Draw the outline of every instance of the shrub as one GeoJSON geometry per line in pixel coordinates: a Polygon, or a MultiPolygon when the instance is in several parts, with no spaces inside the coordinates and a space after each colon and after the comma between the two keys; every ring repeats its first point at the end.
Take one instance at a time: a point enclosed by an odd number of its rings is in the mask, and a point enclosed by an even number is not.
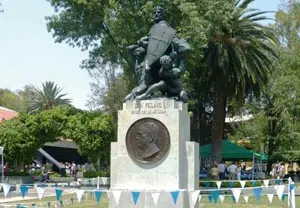
{"type": "Polygon", "coordinates": [[[29,176],[29,173],[27,172],[8,172],[3,174],[6,176],[29,176]]]}
{"type": "Polygon", "coordinates": [[[34,176],[40,176],[42,173],[42,171],[40,170],[35,170],[33,173],[34,176]]]}
{"type": "Polygon", "coordinates": [[[100,177],[109,177],[110,174],[109,171],[87,171],[83,173],[83,177],[86,178],[95,178],[99,176],[100,177]]]}

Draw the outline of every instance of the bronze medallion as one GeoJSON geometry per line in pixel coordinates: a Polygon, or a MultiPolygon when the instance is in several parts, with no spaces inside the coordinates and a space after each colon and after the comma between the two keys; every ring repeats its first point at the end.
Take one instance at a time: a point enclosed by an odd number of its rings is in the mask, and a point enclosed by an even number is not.
{"type": "Polygon", "coordinates": [[[151,118],[143,118],[133,123],[127,132],[126,139],[126,144],[127,150],[129,154],[132,159],[141,163],[149,163],[156,162],[160,160],[168,153],[170,146],[170,138],[169,133],[166,127],[159,121],[155,119],[151,118]]]}

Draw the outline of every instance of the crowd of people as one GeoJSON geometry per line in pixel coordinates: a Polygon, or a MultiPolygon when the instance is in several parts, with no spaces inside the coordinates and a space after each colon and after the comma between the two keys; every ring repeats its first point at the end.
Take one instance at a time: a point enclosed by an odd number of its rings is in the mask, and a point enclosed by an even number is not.
{"type": "Polygon", "coordinates": [[[74,181],[77,181],[77,174],[79,170],[78,164],[77,166],[76,163],[73,161],[72,163],[66,162],[64,164],[62,163],[64,165],[66,172],[66,173],[68,176],[72,176],[74,179],[74,181]]]}
{"type": "Polygon", "coordinates": [[[242,161],[238,162],[233,162],[228,166],[222,161],[219,163],[215,162],[210,169],[209,175],[210,175],[213,180],[224,180],[228,178],[230,180],[241,180],[242,171],[246,171],[246,163],[242,161]]]}
{"type": "Polygon", "coordinates": [[[272,167],[270,173],[270,177],[271,175],[273,179],[282,178],[284,177],[285,173],[285,167],[284,163],[280,163],[278,162],[273,164],[272,163],[272,167]]]}

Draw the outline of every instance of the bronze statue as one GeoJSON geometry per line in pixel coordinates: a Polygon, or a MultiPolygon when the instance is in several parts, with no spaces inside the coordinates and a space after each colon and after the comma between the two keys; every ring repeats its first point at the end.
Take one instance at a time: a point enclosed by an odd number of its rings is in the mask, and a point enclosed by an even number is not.
{"type": "Polygon", "coordinates": [[[181,84],[179,79],[180,75],[184,70],[184,61],[183,57],[186,52],[190,50],[190,45],[183,39],[176,38],[176,30],[171,27],[164,19],[164,12],[162,7],[158,6],[153,8],[154,16],[154,21],[155,23],[150,30],[149,35],[138,40],[136,45],[129,46],[128,49],[133,52],[135,59],[135,71],[139,78],[139,86],[135,87],[125,98],[125,100],[140,99],[147,99],[159,96],[173,97],[176,99],[186,102],[187,100],[187,94],[181,84]],[[143,51],[143,53],[136,52],[135,50],[143,51]]]}

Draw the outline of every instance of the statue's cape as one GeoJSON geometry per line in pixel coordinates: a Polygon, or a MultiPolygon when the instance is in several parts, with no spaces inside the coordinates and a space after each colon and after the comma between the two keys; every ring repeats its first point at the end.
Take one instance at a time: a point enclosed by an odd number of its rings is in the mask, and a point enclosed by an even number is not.
{"type": "Polygon", "coordinates": [[[166,51],[170,45],[175,36],[176,32],[176,30],[172,28],[169,24],[164,21],[161,21],[153,26],[150,31],[149,35],[149,39],[147,51],[146,59],[148,63],[146,63],[150,66],[151,65],[163,55],[164,55],[166,51]]]}

